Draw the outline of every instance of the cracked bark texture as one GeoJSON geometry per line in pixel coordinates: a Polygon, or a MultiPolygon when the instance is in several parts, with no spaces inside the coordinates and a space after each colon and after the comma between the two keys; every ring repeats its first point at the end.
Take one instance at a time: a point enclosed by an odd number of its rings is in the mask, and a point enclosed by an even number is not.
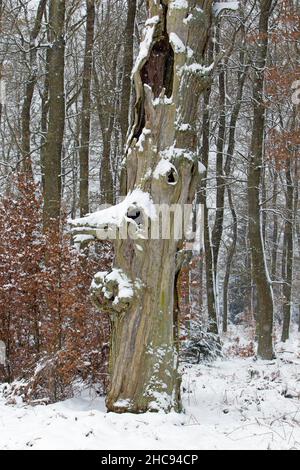
{"type": "MultiPolygon", "coordinates": [[[[150,0],[148,4],[149,18],[145,26],[144,39],[133,73],[136,97],[135,118],[128,140],[124,167],[122,187],[124,192],[129,193],[138,188],[151,196],[154,204],[178,204],[182,206],[193,201],[199,180],[196,126],[196,117],[200,98],[210,81],[208,69],[204,67],[204,55],[210,32],[212,19],[212,0],[179,0],[166,1],[150,0]],[[159,163],[167,155],[173,174],[162,174],[156,178],[153,174],[159,163]]],[[[105,286],[107,297],[98,298],[98,305],[103,305],[110,315],[112,328],[110,367],[111,385],[106,401],[108,410],[116,412],[140,412],[164,410],[181,410],[180,387],[180,377],[178,373],[178,311],[176,287],[176,279],[184,258],[182,254],[183,240],[176,240],[172,235],[170,239],[141,239],[129,238],[115,241],[115,268],[124,273],[134,286],[132,298],[116,308],[116,289],[113,285],[105,286]]],[[[98,295],[101,290],[97,287],[93,294],[98,295]]],[[[171,217],[171,234],[174,223],[171,217]]],[[[139,211],[139,200],[135,209],[139,211]]],[[[143,224],[143,214],[139,223],[143,224]]]]}

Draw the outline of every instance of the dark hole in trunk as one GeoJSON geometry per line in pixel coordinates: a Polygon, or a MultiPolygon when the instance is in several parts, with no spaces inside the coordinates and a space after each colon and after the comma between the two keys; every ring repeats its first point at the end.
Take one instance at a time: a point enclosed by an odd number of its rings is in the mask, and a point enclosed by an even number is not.
{"type": "Polygon", "coordinates": [[[137,223],[138,225],[143,223],[143,215],[140,209],[136,208],[138,209],[131,208],[133,209],[129,209],[127,213],[127,217],[131,219],[137,223]]]}
{"type": "MultiPolygon", "coordinates": [[[[165,93],[168,98],[172,97],[174,74],[174,52],[170,43],[167,31],[167,24],[168,6],[161,1],[161,4],[164,11],[163,19],[164,17],[163,31],[161,37],[153,46],[148,60],[144,65],[141,71],[141,77],[143,84],[149,85],[153,91],[154,97],[158,97],[163,89],[165,89],[165,93]]],[[[144,101],[142,98],[138,105],[137,113],[139,118],[133,138],[139,139],[146,122],[145,114],[144,101]]]]}
{"type": "Polygon", "coordinates": [[[155,43],[151,51],[150,56],[141,71],[142,82],[149,85],[152,89],[154,96],[157,98],[165,87],[166,96],[171,98],[173,86],[173,82],[174,52],[169,42],[168,36],[167,35],[155,43]]]}
{"type": "Polygon", "coordinates": [[[173,184],[176,183],[175,172],[173,169],[167,174],[167,180],[169,184],[173,184]]]}
{"type": "Polygon", "coordinates": [[[137,125],[134,133],[133,138],[135,138],[138,140],[146,123],[145,115],[145,111],[143,99],[141,99],[138,104],[137,111],[139,121],[137,125]]]}

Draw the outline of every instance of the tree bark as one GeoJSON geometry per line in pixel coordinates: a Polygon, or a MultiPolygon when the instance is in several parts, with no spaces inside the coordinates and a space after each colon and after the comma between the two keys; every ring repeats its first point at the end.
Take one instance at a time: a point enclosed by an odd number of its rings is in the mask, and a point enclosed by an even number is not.
{"type": "Polygon", "coordinates": [[[294,190],[291,172],[291,163],[290,159],[286,163],[287,167],[285,171],[287,188],[286,201],[286,208],[285,217],[286,217],[284,233],[284,247],[285,259],[283,259],[284,269],[284,273],[282,290],[283,298],[283,323],[281,340],[284,342],[289,339],[290,322],[291,318],[292,300],[293,265],[293,232],[294,210],[294,190]]]}
{"type": "MultiPolygon", "coordinates": [[[[4,0],[0,0],[0,34],[2,33],[2,29],[3,25],[2,26],[4,8],[3,1],[4,0]]],[[[2,122],[2,118],[3,104],[1,98],[1,90],[0,93],[0,126],[2,122]]],[[[0,85],[1,87],[2,74],[2,70],[3,64],[1,61],[0,66],[0,85]]]]}
{"type": "Polygon", "coordinates": [[[49,89],[49,115],[47,132],[44,153],[44,177],[45,178],[43,219],[45,229],[50,228],[54,220],[58,221],[60,216],[61,202],[61,159],[65,121],[65,103],[64,80],[65,56],[65,0],[51,0],[49,8],[49,31],[51,46],[49,53],[49,71],[48,75],[49,89]]]}
{"type": "Polygon", "coordinates": [[[273,188],[272,207],[274,211],[273,220],[272,244],[271,265],[271,277],[272,281],[276,280],[277,266],[277,262],[278,240],[278,234],[279,230],[278,223],[278,214],[276,213],[278,194],[278,174],[276,170],[275,170],[273,182],[273,188]]]}
{"type": "Polygon", "coordinates": [[[81,133],[79,157],[80,163],[80,192],[79,196],[80,216],[83,216],[89,212],[89,153],[90,133],[91,111],[91,89],[92,67],[92,61],[94,37],[95,13],[95,0],[86,0],[86,10],[87,14],[86,27],[85,50],[82,86],[82,101],[81,124],[81,133]]]}
{"type": "Polygon", "coordinates": [[[229,132],[227,155],[224,167],[225,180],[224,184],[226,185],[229,205],[231,213],[233,226],[233,234],[232,241],[229,248],[226,264],[223,288],[223,333],[226,333],[228,329],[228,294],[231,268],[236,248],[238,235],[238,223],[237,214],[234,205],[231,186],[228,180],[231,172],[232,160],[234,155],[236,136],[236,129],[239,115],[242,103],[243,91],[248,69],[248,65],[245,64],[245,53],[243,50],[240,55],[240,63],[244,64],[244,70],[239,74],[238,81],[238,88],[234,106],[231,114],[229,132]]]}
{"type": "MultiPolygon", "coordinates": [[[[209,332],[218,335],[217,307],[216,303],[215,280],[214,274],[213,255],[211,243],[208,213],[209,211],[207,204],[207,179],[209,159],[210,143],[210,105],[211,87],[209,87],[204,94],[204,107],[203,118],[202,141],[202,162],[206,169],[201,182],[200,189],[200,200],[204,207],[204,239],[205,261],[206,291],[208,316],[209,327],[208,328],[209,332]]],[[[210,40],[207,54],[210,61],[213,60],[213,44],[210,40]]]]}
{"type": "MultiPolygon", "coordinates": [[[[212,241],[213,261],[214,270],[215,288],[218,289],[217,282],[218,262],[223,230],[224,214],[225,194],[226,182],[223,171],[224,149],[226,133],[226,64],[221,63],[218,80],[219,101],[218,132],[216,151],[216,208],[215,221],[211,237],[212,241]]],[[[220,54],[220,34],[218,34],[216,40],[216,53],[220,54]]]]}
{"type": "MultiPolygon", "coordinates": [[[[164,204],[170,207],[176,203],[181,207],[193,201],[199,178],[196,124],[196,117],[200,97],[209,84],[208,69],[202,66],[211,26],[212,0],[189,0],[184,2],[148,0],[149,19],[146,24],[144,40],[133,73],[136,91],[135,120],[128,139],[126,188],[131,204],[125,218],[132,228],[137,228],[137,222],[130,220],[137,211],[141,213],[140,227],[144,228],[146,209],[142,201],[145,197],[151,204],[164,204]],[[162,164],[167,164],[171,170],[159,173],[162,164]]],[[[111,384],[106,402],[109,410],[119,412],[171,411],[181,409],[180,390],[180,378],[178,372],[178,315],[176,285],[177,276],[183,261],[182,253],[183,241],[172,235],[168,238],[135,238],[117,239],[115,245],[115,267],[112,273],[101,273],[96,275],[93,286],[93,295],[101,306],[109,311],[112,325],[111,353],[110,362],[111,384]],[[120,298],[120,276],[126,279],[133,291],[131,298],[120,298]]],[[[78,225],[92,226],[94,230],[98,227],[91,216],[73,222],[78,225]]],[[[107,212],[102,212],[104,224],[107,212]]]]}
{"type": "Polygon", "coordinates": [[[125,146],[128,127],[129,119],[130,98],[131,92],[131,72],[133,65],[133,57],[134,35],[134,31],[136,11],[136,0],[128,0],[128,9],[126,26],[124,32],[125,36],[124,43],[123,75],[122,86],[121,103],[120,118],[120,122],[123,146],[125,146]]]}
{"type": "Polygon", "coordinates": [[[266,263],[264,243],[262,232],[260,197],[261,181],[263,162],[263,156],[265,117],[264,91],[266,62],[268,50],[268,28],[270,11],[272,4],[272,0],[262,0],[260,3],[261,7],[259,21],[259,37],[257,41],[257,59],[255,65],[253,89],[253,107],[254,111],[253,124],[251,147],[251,154],[249,158],[248,179],[248,200],[249,222],[249,236],[253,273],[253,279],[256,286],[258,299],[258,313],[257,317],[258,325],[258,356],[263,359],[272,359],[274,356],[272,335],[273,333],[273,294],[268,273],[268,268],[266,263]]]}
{"type": "Polygon", "coordinates": [[[25,173],[33,179],[33,174],[30,148],[31,132],[30,128],[31,118],[31,108],[34,91],[37,80],[37,71],[38,69],[36,61],[37,51],[35,42],[39,34],[41,28],[43,15],[45,11],[47,0],[40,0],[37,10],[34,26],[30,34],[30,41],[29,45],[30,49],[30,65],[29,63],[30,70],[30,74],[26,83],[25,90],[25,95],[22,108],[21,117],[21,121],[22,141],[21,146],[23,162],[23,169],[25,173]]]}
{"type": "MultiPolygon", "coordinates": [[[[94,69],[94,79],[96,94],[96,98],[97,110],[102,133],[102,137],[103,145],[100,172],[100,200],[101,204],[108,204],[110,205],[114,203],[114,190],[111,163],[111,141],[115,119],[114,114],[107,112],[102,104],[101,97],[100,83],[96,72],[94,69]]],[[[116,68],[117,56],[114,59],[115,67],[114,65],[113,82],[115,86],[116,74],[116,68]]]]}

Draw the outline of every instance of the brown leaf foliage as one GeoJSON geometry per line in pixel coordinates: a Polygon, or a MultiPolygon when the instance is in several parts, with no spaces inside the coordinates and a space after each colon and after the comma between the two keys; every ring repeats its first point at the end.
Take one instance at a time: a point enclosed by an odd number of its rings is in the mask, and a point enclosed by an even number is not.
{"type": "Polygon", "coordinates": [[[70,237],[63,228],[43,234],[42,225],[42,200],[36,184],[21,174],[13,181],[12,190],[1,199],[0,208],[0,229],[2,235],[0,239],[0,338],[6,345],[7,364],[0,366],[0,381],[17,382],[14,392],[23,395],[25,399],[51,402],[71,396],[76,382],[81,381],[89,385],[96,384],[103,390],[107,384],[108,343],[109,339],[109,322],[107,317],[96,310],[89,299],[89,289],[93,273],[98,270],[106,269],[111,264],[111,251],[108,243],[101,248],[99,256],[93,248],[82,253],[72,246],[70,237]]]}

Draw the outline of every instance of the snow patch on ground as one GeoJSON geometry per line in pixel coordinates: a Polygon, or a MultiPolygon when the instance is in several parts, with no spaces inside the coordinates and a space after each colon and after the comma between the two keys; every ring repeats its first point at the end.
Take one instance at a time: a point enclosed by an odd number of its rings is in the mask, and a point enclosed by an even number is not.
{"type": "Polygon", "coordinates": [[[266,362],[251,358],[243,359],[239,358],[220,360],[210,365],[184,365],[183,398],[185,412],[181,414],[150,413],[139,415],[106,413],[104,399],[98,397],[91,391],[83,391],[81,396],[52,405],[42,406],[6,405],[0,389],[0,449],[187,449],[296,449],[300,450],[300,368],[299,335],[288,343],[277,345],[277,360],[266,362]]]}

